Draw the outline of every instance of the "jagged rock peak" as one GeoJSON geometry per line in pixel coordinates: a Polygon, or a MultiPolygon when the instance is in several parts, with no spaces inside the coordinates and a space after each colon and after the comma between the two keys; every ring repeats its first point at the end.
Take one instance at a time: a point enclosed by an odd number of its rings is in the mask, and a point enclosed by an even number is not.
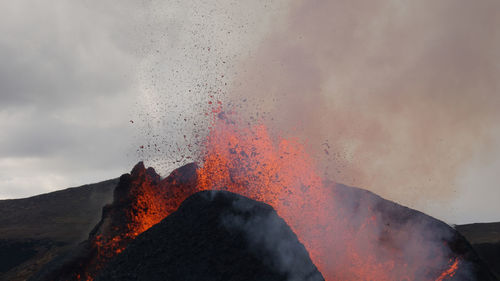
{"type": "Polygon", "coordinates": [[[156,173],[155,169],[151,167],[146,168],[143,162],[144,161],[139,161],[134,167],[130,173],[130,175],[132,178],[132,180],[137,179],[143,179],[143,181],[146,177],[151,181],[156,183],[160,181],[160,175],[156,173]]]}

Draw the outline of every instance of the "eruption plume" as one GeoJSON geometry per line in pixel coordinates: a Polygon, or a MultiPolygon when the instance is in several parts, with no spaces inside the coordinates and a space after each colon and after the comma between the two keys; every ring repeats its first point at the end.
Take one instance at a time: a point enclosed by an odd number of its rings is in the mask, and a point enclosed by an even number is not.
{"type": "MultiPolygon", "coordinates": [[[[481,163],[498,152],[499,113],[497,109],[500,105],[498,55],[500,40],[498,33],[500,3],[493,1],[371,1],[367,0],[341,1],[300,1],[292,1],[283,24],[275,26],[247,60],[239,66],[243,71],[235,78],[228,96],[235,102],[247,99],[247,114],[253,117],[256,111],[265,112],[269,116],[267,126],[306,141],[308,150],[330,179],[350,185],[364,187],[384,197],[430,213],[448,221],[477,221],[486,216],[495,219],[490,209],[464,199],[453,213],[447,208],[464,186],[462,182],[465,171],[472,169],[474,159],[481,163]],[[433,209],[429,203],[441,206],[433,209]]],[[[498,194],[495,181],[476,175],[474,183],[481,194],[498,194]]],[[[492,200],[487,206],[498,205],[492,200]]]]}
{"type": "Polygon", "coordinates": [[[215,118],[206,141],[202,164],[198,170],[198,187],[204,190],[219,189],[229,190],[272,205],[293,229],[309,251],[313,260],[327,280],[434,280],[439,274],[442,281],[452,276],[458,267],[459,259],[454,256],[455,262],[447,269],[451,253],[443,242],[452,238],[428,225],[412,222],[397,229],[381,229],[381,224],[376,221],[385,221],[383,215],[376,210],[376,202],[368,200],[360,203],[366,205],[365,213],[360,213],[358,203],[347,198],[337,199],[335,184],[324,182],[317,173],[316,165],[306,152],[304,146],[297,140],[279,138],[273,139],[264,124],[245,125],[233,114],[224,112],[218,109],[214,111],[215,118]],[[426,233],[433,233],[426,237],[426,233]]]}

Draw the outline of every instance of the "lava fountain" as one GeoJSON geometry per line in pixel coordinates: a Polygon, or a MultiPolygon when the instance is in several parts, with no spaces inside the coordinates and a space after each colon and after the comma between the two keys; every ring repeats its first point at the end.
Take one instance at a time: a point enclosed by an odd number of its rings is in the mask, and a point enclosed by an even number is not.
{"type": "Polygon", "coordinates": [[[461,258],[452,253],[443,238],[438,235],[437,231],[423,224],[389,226],[383,212],[378,212],[372,199],[363,199],[359,203],[346,197],[340,200],[335,184],[323,181],[313,160],[306,152],[304,145],[297,139],[276,137],[272,136],[266,126],[258,123],[253,125],[238,120],[237,115],[228,111],[223,112],[220,104],[214,105],[212,119],[209,132],[204,142],[199,164],[188,165],[173,172],[169,177],[162,179],[150,168],[146,170],[142,164],[134,169],[130,175],[123,175],[115,192],[113,205],[105,207],[102,220],[92,232],[88,246],[91,254],[84,262],[80,262],[71,280],[92,280],[109,261],[125,249],[129,242],[176,210],[185,199],[196,192],[206,190],[227,190],[271,205],[293,230],[309,252],[314,262],[327,281],[374,280],[448,280],[454,276],[462,262],[461,258]]]}
{"type": "Polygon", "coordinates": [[[458,267],[458,257],[448,266],[449,257],[446,248],[418,238],[420,245],[405,245],[406,241],[402,236],[400,241],[395,241],[385,248],[380,239],[381,231],[376,223],[378,216],[375,212],[358,225],[346,220],[340,206],[335,206],[333,185],[323,182],[317,172],[313,159],[307,154],[303,145],[297,140],[279,138],[273,139],[264,125],[242,125],[233,114],[223,112],[219,109],[214,111],[215,117],[206,141],[202,164],[198,170],[198,186],[200,190],[215,189],[228,190],[271,205],[288,223],[308,250],[312,259],[327,280],[445,280],[453,275],[458,267]]]}

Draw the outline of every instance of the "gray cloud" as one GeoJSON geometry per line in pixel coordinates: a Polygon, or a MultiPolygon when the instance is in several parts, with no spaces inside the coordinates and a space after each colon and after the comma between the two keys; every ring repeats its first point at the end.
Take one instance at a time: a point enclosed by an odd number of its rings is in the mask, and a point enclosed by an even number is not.
{"type": "Polygon", "coordinates": [[[112,32],[120,32],[120,28],[130,28],[130,24],[123,22],[121,27],[114,27],[106,18],[111,12],[101,14],[83,5],[66,3],[59,1],[50,6],[42,5],[28,1],[5,3],[2,8],[1,31],[4,35],[0,44],[0,58],[2,62],[0,77],[2,88],[2,108],[11,105],[25,105],[31,103],[40,106],[54,107],[70,103],[76,104],[90,97],[120,93],[129,89],[131,80],[126,77],[134,60],[133,55],[122,48],[113,36],[112,32]],[[16,15],[7,15],[15,11],[20,13],[16,15]]]}
{"type": "Polygon", "coordinates": [[[142,41],[143,37],[136,17],[130,15],[139,4],[132,1],[124,1],[117,5],[111,1],[78,2],[56,1],[49,5],[36,1],[17,1],[0,3],[0,118],[0,170],[0,198],[9,198],[36,194],[41,192],[118,176],[129,169],[135,160],[134,149],[134,127],[129,121],[133,116],[131,112],[137,96],[136,81],[137,64],[145,54],[138,51],[137,41],[142,41]]]}

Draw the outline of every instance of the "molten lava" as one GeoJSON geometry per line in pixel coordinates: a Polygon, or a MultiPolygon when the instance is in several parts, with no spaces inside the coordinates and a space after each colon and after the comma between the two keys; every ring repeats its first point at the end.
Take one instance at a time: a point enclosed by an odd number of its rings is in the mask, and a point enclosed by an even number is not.
{"type": "Polygon", "coordinates": [[[459,260],[457,257],[454,261],[452,260],[449,261],[453,261],[449,268],[440,275],[436,280],[437,281],[443,281],[453,277],[458,269],[459,260]]]}

